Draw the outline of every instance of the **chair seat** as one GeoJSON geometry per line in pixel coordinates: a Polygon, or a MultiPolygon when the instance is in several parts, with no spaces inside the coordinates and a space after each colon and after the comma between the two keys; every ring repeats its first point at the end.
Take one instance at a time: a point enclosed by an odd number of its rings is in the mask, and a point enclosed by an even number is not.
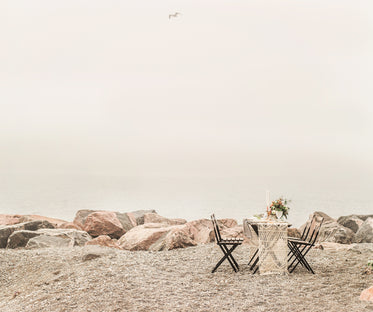
{"type": "Polygon", "coordinates": [[[288,240],[303,240],[299,237],[292,237],[288,236],[288,240]]]}
{"type": "Polygon", "coordinates": [[[225,239],[221,239],[219,243],[224,244],[234,244],[241,243],[243,242],[243,238],[223,238],[225,239]]]}

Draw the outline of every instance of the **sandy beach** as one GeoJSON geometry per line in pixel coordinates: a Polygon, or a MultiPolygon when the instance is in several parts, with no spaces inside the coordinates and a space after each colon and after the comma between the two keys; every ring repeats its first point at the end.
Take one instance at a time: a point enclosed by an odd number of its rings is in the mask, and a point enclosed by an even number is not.
{"type": "Polygon", "coordinates": [[[343,245],[342,249],[313,249],[308,256],[309,261],[317,273],[313,275],[298,267],[294,273],[287,275],[253,275],[245,264],[249,256],[249,246],[242,245],[236,250],[235,255],[241,267],[240,272],[234,273],[228,263],[224,263],[214,275],[210,271],[221,256],[221,252],[214,243],[188,248],[157,252],[141,251],[135,252],[125,251],[96,246],[76,247],[68,249],[8,250],[0,250],[0,309],[5,312],[26,311],[176,311],[331,311],[339,312],[362,311],[373,311],[373,304],[359,300],[360,292],[373,284],[373,275],[364,274],[367,261],[372,256],[373,244],[343,245]]]}

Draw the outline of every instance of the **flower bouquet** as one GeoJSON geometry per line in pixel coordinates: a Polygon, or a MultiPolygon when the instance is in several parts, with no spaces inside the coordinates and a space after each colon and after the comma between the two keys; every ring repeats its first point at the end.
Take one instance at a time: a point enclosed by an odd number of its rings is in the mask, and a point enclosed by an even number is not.
{"type": "Polygon", "coordinates": [[[272,202],[269,208],[270,208],[271,214],[277,216],[277,218],[281,218],[283,217],[287,218],[288,214],[289,207],[288,204],[291,201],[286,199],[287,198],[280,197],[280,198],[272,202]]]}

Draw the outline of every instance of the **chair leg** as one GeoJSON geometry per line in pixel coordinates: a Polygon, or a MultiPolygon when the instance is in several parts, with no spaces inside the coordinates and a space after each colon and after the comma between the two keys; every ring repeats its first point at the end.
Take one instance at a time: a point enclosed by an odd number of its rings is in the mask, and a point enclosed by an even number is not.
{"type": "Polygon", "coordinates": [[[238,245],[234,245],[229,249],[225,246],[224,246],[226,249],[223,248],[222,245],[219,245],[222,250],[224,254],[224,255],[212,271],[213,274],[217,269],[223,262],[226,259],[228,259],[229,262],[235,272],[237,272],[237,268],[236,268],[234,263],[231,261],[231,257],[234,259],[232,255],[231,254],[238,245]]]}
{"type": "Polygon", "coordinates": [[[296,261],[300,262],[302,266],[309,270],[309,269],[306,263],[303,261],[301,253],[297,247],[298,246],[293,245],[292,243],[288,242],[288,246],[290,250],[291,256],[288,260],[289,263],[293,258],[295,258],[288,266],[288,270],[290,270],[290,274],[294,269],[295,268],[291,269],[291,268],[296,261]]]}
{"type": "MultiPolygon", "coordinates": [[[[304,247],[300,252],[301,261],[296,262],[294,266],[291,270],[290,273],[293,272],[299,263],[300,262],[305,265],[308,270],[309,271],[313,274],[315,274],[313,270],[306,259],[305,258],[305,257],[311,248],[311,246],[308,246],[308,248],[304,247]]],[[[296,248],[299,250],[297,247],[296,248]]]]}
{"type": "MultiPolygon", "coordinates": [[[[238,264],[231,253],[230,251],[229,253],[228,247],[225,245],[220,246],[223,248],[224,248],[225,252],[229,254],[228,257],[227,256],[229,263],[230,261],[231,266],[234,265],[238,272],[239,270],[239,266],[238,264]]],[[[239,245],[234,245],[236,246],[235,248],[239,245]]]]}
{"type": "Polygon", "coordinates": [[[259,260],[259,256],[258,255],[250,268],[250,270],[254,270],[253,274],[255,274],[257,271],[259,266],[258,264],[259,260]],[[255,271],[254,269],[255,267],[255,271]]]}
{"type": "Polygon", "coordinates": [[[249,266],[250,264],[254,259],[257,254],[258,254],[258,250],[257,248],[254,254],[251,258],[248,264],[249,266]]]}
{"type": "Polygon", "coordinates": [[[306,255],[311,248],[311,246],[305,246],[304,248],[300,249],[298,247],[295,242],[294,244],[290,243],[289,246],[290,249],[295,258],[288,267],[289,268],[289,272],[292,273],[298,265],[300,262],[310,273],[315,274],[313,270],[306,259],[305,258],[306,255]]]}

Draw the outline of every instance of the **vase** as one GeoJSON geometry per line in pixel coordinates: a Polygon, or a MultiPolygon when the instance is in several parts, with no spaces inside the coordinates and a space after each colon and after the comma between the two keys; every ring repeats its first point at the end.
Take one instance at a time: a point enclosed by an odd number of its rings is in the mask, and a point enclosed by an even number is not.
{"type": "Polygon", "coordinates": [[[275,211],[277,219],[281,219],[283,215],[283,211],[279,210],[277,210],[275,211]]]}

